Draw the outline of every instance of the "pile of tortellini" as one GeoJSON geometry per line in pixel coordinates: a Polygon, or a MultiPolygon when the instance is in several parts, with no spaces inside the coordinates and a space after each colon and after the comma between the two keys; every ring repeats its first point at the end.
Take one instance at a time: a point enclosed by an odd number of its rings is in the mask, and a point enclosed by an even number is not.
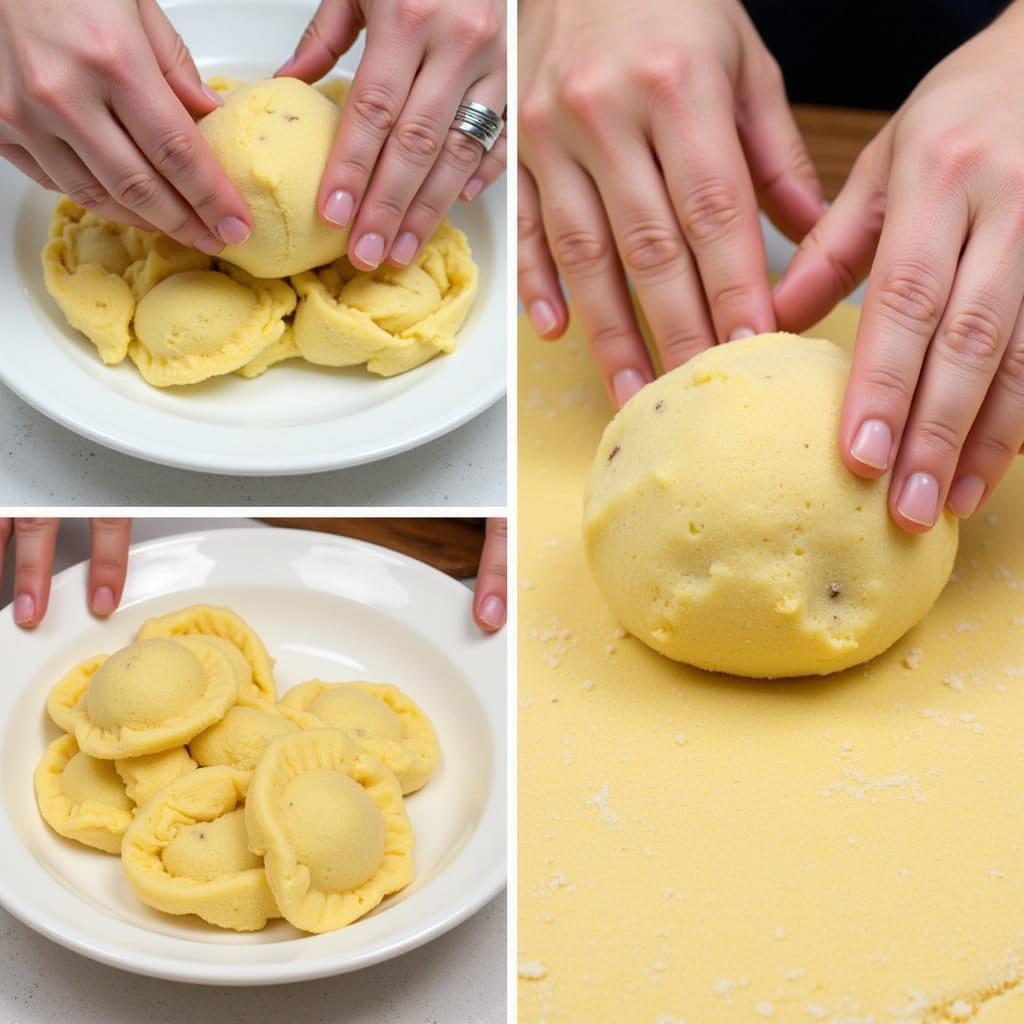
{"type": "Polygon", "coordinates": [[[293,688],[278,702],[272,660],[259,637],[244,620],[228,608],[199,605],[146,622],[130,645],[109,656],[92,657],[77,665],[50,690],[46,711],[64,734],[50,744],[35,773],[35,794],[43,818],[59,835],[121,857],[124,874],[141,902],[172,915],[192,914],[225,929],[254,932],[280,916],[304,932],[319,933],[345,927],[411,882],[414,838],[403,800],[429,780],[440,755],[433,727],[418,706],[395,686],[365,682],[325,683],[315,679],[293,688]]]}
{"type": "Polygon", "coordinates": [[[255,227],[249,240],[213,258],[161,234],[110,222],[62,197],[55,208],[42,261],[46,287],[71,325],[93,342],[104,364],[117,365],[129,358],[147,382],[156,387],[187,385],[230,374],[255,379],[276,363],[295,358],[326,367],[364,366],[372,373],[386,377],[402,373],[453,349],[477,289],[477,271],[466,236],[446,219],[408,267],[358,272],[344,255],[348,232],[326,227],[315,212],[319,181],[348,83],[334,80],[317,89],[293,79],[285,78],[246,84],[219,78],[209,83],[225,96],[225,105],[203,119],[199,125],[251,208],[255,227]]]}

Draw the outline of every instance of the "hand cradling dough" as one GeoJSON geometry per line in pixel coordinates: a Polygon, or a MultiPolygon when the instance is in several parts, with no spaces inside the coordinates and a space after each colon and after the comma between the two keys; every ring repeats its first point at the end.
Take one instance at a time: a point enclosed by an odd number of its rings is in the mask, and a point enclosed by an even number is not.
{"type": "Polygon", "coordinates": [[[141,902],[169,914],[193,914],[214,925],[239,931],[255,931],[281,915],[301,931],[322,932],[344,927],[411,882],[413,838],[403,798],[427,782],[439,755],[435,731],[423,711],[396,686],[366,682],[302,684],[277,703],[274,662],[256,631],[229,607],[199,604],[147,620],[129,645],[110,655],[96,655],[79,662],[52,687],[47,700],[47,714],[64,733],[50,744],[35,772],[34,785],[41,817],[61,836],[121,857],[127,879],[141,902]]]}
{"type": "Polygon", "coordinates": [[[868,660],[883,651],[923,618],[947,582],[957,548],[957,519],[947,511],[928,534],[910,535],[895,525],[887,512],[888,475],[872,482],[857,478],[840,462],[835,440],[850,359],[831,342],[783,334],[768,334],[714,347],[645,388],[609,424],[598,448],[588,482],[584,520],[585,549],[597,581],[617,618],[627,630],[664,655],[707,669],[759,678],[829,673],[868,660]]]}

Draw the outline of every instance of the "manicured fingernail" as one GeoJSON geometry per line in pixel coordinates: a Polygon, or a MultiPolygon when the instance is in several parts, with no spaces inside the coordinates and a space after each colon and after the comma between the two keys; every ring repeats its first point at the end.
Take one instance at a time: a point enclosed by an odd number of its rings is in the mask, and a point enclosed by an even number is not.
{"type": "Polygon", "coordinates": [[[395,241],[391,250],[390,257],[394,262],[404,266],[410,263],[419,248],[419,239],[410,232],[402,232],[395,241]]]}
{"type": "Polygon", "coordinates": [[[851,446],[850,452],[854,459],[866,466],[881,470],[888,469],[892,445],[892,437],[890,429],[885,422],[877,419],[868,419],[862,423],[851,446]]]}
{"type": "Polygon", "coordinates": [[[757,333],[751,328],[747,326],[739,326],[732,331],[728,339],[730,341],[734,341],[753,336],[757,333]]]}
{"type": "Polygon", "coordinates": [[[340,190],[336,190],[329,195],[324,207],[324,218],[331,223],[341,227],[346,227],[350,223],[354,210],[354,198],[350,193],[340,190]]]}
{"type": "Polygon", "coordinates": [[[905,483],[897,503],[898,511],[908,520],[922,526],[932,526],[938,517],[939,487],[937,480],[930,473],[918,472],[911,475],[905,483]]]}
{"type": "Polygon", "coordinates": [[[530,317],[536,331],[541,335],[546,335],[557,327],[557,317],[551,304],[545,300],[541,299],[532,303],[529,308],[530,317]]]}
{"type": "Polygon", "coordinates": [[[482,190],[484,186],[484,181],[480,178],[472,178],[466,184],[463,189],[462,196],[465,201],[472,201],[482,190]]]}
{"type": "Polygon", "coordinates": [[[36,608],[35,601],[31,595],[27,594],[18,595],[14,603],[14,617],[17,624],[22,625],[30,623],[34,617],[36,608]]]}
{"type": "Polygon", "coordinates": [[[498,629],[504,622],[506,613],[504,601],[496,595],[490,595],[485,598],[480,607],[479,615],[481,620],[488,625],[498,629]]]}
{"type": "Polygon", "coordinates": [[[107,586],[102,586],[94,593],[92,601],[92,610],[96,615],[105,616],[110,614],[114,611],[115,605],[115,598],[113,590],[107,586]]]}
{"type": "Polygon", "coordinates": [[[208,233],[201,236],[194,243],[195,248],[206,255],[215,256],[223,249],[224,245],[220,240],[211,234],[208,233]]]}
{"type": "Polygon", "coordinates": [[[618,372],[612,379],[612,390],[617,404],[620,408],[646,385],[646,380],[640,372],[634,369],[627,369],[618,372]]]}
{"type": "Polygon", "coordinates": [[[376,233],[368,233],[359,239],[354,250],[355,256],[363,263],[372,268],[378,267],[383,259],[384,245],[384,240],[382,236],[376,233]]]}
{"type": "Polygon", "coordinates": [[[986,485],[982,479],[974,474],[969,474],[954,481],[949,493],[947,504],[954,514],[961,518],[968,518],[975,512],[985,493],[986,485]]]}
{"type": "Polygon", "coordinates": [[[295,58],[291,57],[280,66],[274,73],[274,77],[287,74],[296,63],[295,58]]]}
{"type": "Polygon", "coordinates": [[[242,220],[233,216],[228,216],[220,221],[217,226],[217,233],[226,245],[240,245],[249,237],[251,230],[242,220]]]}
{"type": "Polygon", "coordinates": [[[204,83],[202,86],[202,90],[207,97],[218,106],[223,105],[223,98],[213,89],[204,83]]]}

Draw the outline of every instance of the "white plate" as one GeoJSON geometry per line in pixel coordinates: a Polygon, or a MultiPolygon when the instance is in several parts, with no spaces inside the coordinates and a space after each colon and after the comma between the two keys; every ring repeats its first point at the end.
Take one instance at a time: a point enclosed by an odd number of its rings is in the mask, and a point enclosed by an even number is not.
{"type": "Polygon", "coordinates": [[[6,665],[0,695],[0,902],[27,925],[76,952],[128,971],[175,980],[224,985],[274,984],[338,974],[388,959],[434,938],[461,922],[500,892],[505,880],[506,790],[505,667],[503,638],[481,634],[470,617],[471,595],[465,587],[421,563],[373,545],[308,532],[246,529],[187,534],[134,547],[124,604],[108,623],[97,622],[85,610],[86,565],[76,566],[56,576],[49,615],[34,634],[16,628],[9,610],[0,617],[0,645],[6,665]],[[361,678],[395,682],[421,705],[436,727],[442,750],[439,768],[426,787],[406,800],[416,837],[413,884],[350,927],[318,936],[304,936],[281,920],[252,935],[221,931],[195,918],[164,915],[139,903],[123,876],[119,859],[56,836],[41,819],[34,800],[32,774],[48,742],[59,734],[43,710],[48,687],[78,659],[124,646],[144,620],[201,601],[228,604],[252,624],[276,659],[279,692],[312,677],[334,680],[361,678]]]}
{"type": "MultiPolygon", "coordinates": [[[[480,270],[479,292],[454,352],[392,379],[379,378],[359,368],[335,370],[293,362],[278,366],[253,382],[231,375],[186,388],[156,389],[146,384],[129,361],[113,368],[102,365],[91,343],[69,327],[44,288],[40,258],[55,197],[29,182],[4,161],[0,161],[0,301],[5,325],[0,331],[0,379],[31,405],[73,431],[112,448],[158,463],[209,472],[248,475],[282,475],[324,471],[377,460],[414,447],[453,430],[494,403],[505,392],[506,368],[505,178],[471,204],[457,203],[451,217],[467,234],[480,270]]],[[[281,0],[253,5],[247,0],[175,0],[164,5],[206,76],[218,72],[249,80],[270,74],[290,53],[316,5],[307,0],[281,0]]],[[[338,71],[351,77],[362,51],[361,43],[340,62],[338,71]]]]}

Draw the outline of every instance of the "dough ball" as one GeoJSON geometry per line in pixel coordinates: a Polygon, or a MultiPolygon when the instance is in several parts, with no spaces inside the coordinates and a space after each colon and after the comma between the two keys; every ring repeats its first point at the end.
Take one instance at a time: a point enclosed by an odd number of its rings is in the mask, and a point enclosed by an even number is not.
{"type": "Polygon", "coordinates": [[[130,813],[134,805],[127,795],[124,784],[116,772],[112,762],[93,758],[78,750],[67,763],[60,778],[61,790],[72,804],[82,804],[90,800],[130,813]]]}
{"type": "Polygon", "coordinates": [[[325,690],[310,703],[309,710],[331,728],[340,728],[360,736],[377,736],[401,741],[403,733],[401,720],[390,707],[377,697],[356,688],[340,685],[325,690]]]}
{"type": "Polygon", "coordinates": [[[253,770],[270,741],[279,736],[298,731],[298,726],[274,711],[238,705],[228,710],[224,718],[194,738],[189,745],[192,756],[202,765],[229,765],[241,770],[253,770]]]}
{"type": "Polygon", "coordinates": [[[830,673],[866,661],[885,650],[926,615],[950,576],[957,547],[958,521],[947,511],[928,534],[910,535],[895,525],[887,512],[888,475],[872,482],[856,478],[841,462],[835,443],[849,363],[844,351],[830,342],[779,333],[763,335],[714,347],[651,384],[625,406],[605,430],[586,485],[584,539],[588,562],[612,611],[626,629],[661,654],[707,669],[760,678],[830,673]]]}
{"type": "Polygon", "coordinates": [[[161,854],[164,867],[170,875],[208,882],[227,874],[263,867],[261,859],[249,851],[243,809],[239,807],[211,821],[202,821],[180,827],[161,854]]]}
{"type": "Polygon", "coordinates": [[[226,94],[223,105],[198,122],[201,131],[228,175],[246,200],[253,219],[253,232],[242,245],[226,247],[219,256],[258,277],[281,277],[302,272],[340,257],[346,249],[349,230],[329,227],[321,221],[316,207],[319,187],[341,113],[333,102],[311,86],[289,77],[246,84],[226,94]]]}

